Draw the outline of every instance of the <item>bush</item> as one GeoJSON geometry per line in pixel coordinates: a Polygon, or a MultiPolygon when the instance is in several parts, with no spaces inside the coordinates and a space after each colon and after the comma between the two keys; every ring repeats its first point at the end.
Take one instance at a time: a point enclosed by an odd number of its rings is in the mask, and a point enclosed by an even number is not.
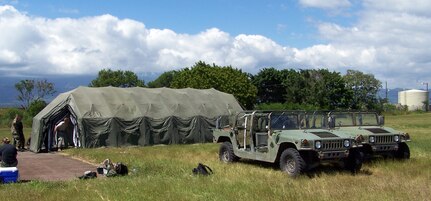
{"type": "Polygon", "coordinates": [[[0,127],[10,127],[12,122],[16,115],[17,114],[24,116],[24,110],[16,108],[8,108],[7,110],[6,108],[2,116],[0,116],[0,127]]]}
{"type": "Polygon", "coordinates": [[[285,109],[285,108],[284,104],[280,103],[261,103],[263,104],[259,104],[255,106],[255,109],[258,110],[281,110],[285,109]]]}
{"type": "Polygon", "coordinates": [[[309,111],[318,110],[322,110],[326,108],[320,108],[320,107],[308,104],[291,103],[285,103],[284,106],[285,104],[285,109],[288,110],[305,110],[309,111]]]}
{"type": "Polygon", "coordinates": [[[33,102],[32,102],[27,110],[20,109],[16,108],[8,108],[2,109],[2,111],[0,115],[0,127],[4,128],[6,127],[10,127],[12,122],[16,115],[17,114],[18,114],[23,117],[22,120],[24,127],[32,127],[33,117],[36,115],[47,105],[44,101],[35,101],[33,102]]]}
{"type": "Polygon", "coordinates": [[[262,103],[264,104],[259,104],[255,106],[255,109],[258,110],[306,110],[310,111],[322,109],[317,106],[307,104],[289,103],[262,103]]]}
{"type": "Polygon", "coordinates": [[[34,117],[35,116],[42,110],[46,107],[47,103],[45,101],[41,100],[37,100],[30,103],[30,104],[26,112],[28,116],[34,117]]]}

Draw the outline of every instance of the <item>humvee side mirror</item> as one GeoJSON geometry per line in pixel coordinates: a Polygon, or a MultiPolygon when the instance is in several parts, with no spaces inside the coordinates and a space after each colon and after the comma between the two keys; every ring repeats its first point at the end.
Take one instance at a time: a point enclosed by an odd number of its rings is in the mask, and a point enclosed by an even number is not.
{"type": "Polygon", "coordinates": [[[380,126],[383,126],[385,122],[384,116],[380,115],[379,117],[378,115],[378,122],[380,126]]]}
{"type": "Polygon", "coordinates": [[[336,121],[335,117],[331,116],[329,118],[328,124],[329,128],[335,128],[336,122],[336,121]]]}

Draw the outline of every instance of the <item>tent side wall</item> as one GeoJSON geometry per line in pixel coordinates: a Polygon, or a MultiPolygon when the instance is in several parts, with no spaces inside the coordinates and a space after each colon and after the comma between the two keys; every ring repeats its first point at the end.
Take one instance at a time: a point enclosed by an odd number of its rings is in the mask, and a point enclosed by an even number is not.
{"type": "Polygon", "coordinates": [[[173,116],[172,116],[161,119],[154,119],[147,117],[142,117],[131,120],[126,120],[118,118],[100,118],[96,119],[92,118],[85,118],[82,122],[83,126],[82,139],[83,145],[88,148],[106,146],[110,147],[127,146],[144,146],[160,144],[185,144],[211,142],[213,137],[211,129],[215,128],[216,118],[208,118],[200,116],[184,119],[173,116]]]}

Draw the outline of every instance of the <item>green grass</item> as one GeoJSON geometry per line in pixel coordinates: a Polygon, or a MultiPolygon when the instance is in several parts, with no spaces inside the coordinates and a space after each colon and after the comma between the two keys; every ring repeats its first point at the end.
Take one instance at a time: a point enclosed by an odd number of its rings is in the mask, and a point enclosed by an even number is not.
{"type": "MultiPolygon", "coordinates": [[[[87,160],[94,163],[99,163],[106,158],[110,158],[115,162],[121,161],[128,165],[130,170],[134,169],[128,177],[106,178],[94,180],[77,180],[62,182],[32,182],[4,185],[0,186],[0,197],[10,200],[181,200],[354,200],[429,200],[431,196],[431,136],[428,131],[430,127],[431,113],[390,116],[386,116],[386,125],[407,132],[412,136],[412,141],[409,145],[411,149],[411,159],[407,161],[377,160],[364,164],[363,168],[359,174],[353,176],[337,167],[328,167],[320,168],[308,176],[304,175],[296,179],[289,178],[275,167],[269,164],[246,161],[242,161],[232,164],[225,164],[218,161],[218,144],[174,145],[166,146],[111,148],[85,149],[68,149],[65,153],[87,160]],[[192,176],[192,169],[200,162],[209,165],[216,173],[210,177],[192,176]]],[[[11,135],[7,129],[0,129],[0,136],[11,135]]]]}

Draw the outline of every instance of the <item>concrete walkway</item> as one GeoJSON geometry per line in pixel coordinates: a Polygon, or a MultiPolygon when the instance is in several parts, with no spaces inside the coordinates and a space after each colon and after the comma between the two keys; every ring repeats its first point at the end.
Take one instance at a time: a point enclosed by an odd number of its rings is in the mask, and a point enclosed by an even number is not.
{"type": "Polygon", "coordinates": [[[96,172],[96,166],[70,157],[57,152],[45,153],[35,153],[28,151],[23,152],[18,152],[18,168],[20,176],[20,181],[31,181],[35,180],[44,181],[60,181],[76,179],[80,176],[84,174],[84,172],[89,170],[96,172]]]}

